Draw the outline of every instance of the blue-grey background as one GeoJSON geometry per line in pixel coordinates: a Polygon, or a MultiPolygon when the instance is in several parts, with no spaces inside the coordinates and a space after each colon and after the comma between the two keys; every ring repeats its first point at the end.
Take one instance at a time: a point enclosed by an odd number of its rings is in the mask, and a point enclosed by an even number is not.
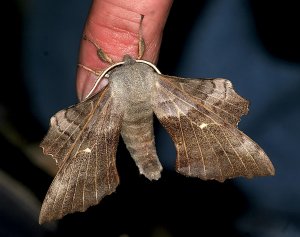
{"type": "MultiPolygon", "coordinates": [[[[121,185],[116,194],[106,198],[97,208],[80,215],[75,214],[58,223],[57,227],[38,227],[34,219],[31,224],[34,228],[25,228],[17,204],[12,209],[7,206],[15,196],[11,197],[7,191],[0,210],[1,232],[15,236],[56,236],[97,231],[107,236],[118,236],[123,233],[132,236],[195,236],[213,236],[220,233],[226,236],[289,236],[300,236],[300,159],[298,151],[300,138],[299,111],[300,87],[300,49],[299,45],[297,7],[283,2],[279,4],[245,0],[211,0],[209,1],[184,1],[174,3],[167,23],[158,66],[162,73],[185,77],[223,77],[231,80],[237,91],[251,102],[250,112],[239,124],[240,129],[256,141],[268,154],[276,169],[276,176],[259,178],[249,180],[241,178],[221,184],[179,177],[172,171],[174,163],[175,151],[168,135],[158,126],[156,130],[158,151],[166,170],[161,181],[150,183],[135,173],[136,169],[129,159],[121,160],[123,155],[128,156],[122,143],[120,147],[118,168],[121,175],[121,185]],[[76,223],[80,223],[81,228],[77,229],[76,223]]],[[[8,51],[7,55],[16,57],[7,64],[4,70],[8,72],[9,77],[3,78],[0,118],[9,118],[18,131],[30,142],[38,142],[47,130],[50,117],[59,110],[77,102],[75,90],[75,79],[79,46],[85,21],[91,1],[32,0],[30,1],[13,1],[7,4],[7,9],[14,18],[8,23],[13,25],[7,28],[4,47],[8,51]]],[[[8,144],[4,137],[0,143],[9,153],[3,156],[1,163],[1,169],[20,182],[40,203],[52,179],[41,170],[27,164],[21,152],[16,152],[17,148],[8,144]]]]}

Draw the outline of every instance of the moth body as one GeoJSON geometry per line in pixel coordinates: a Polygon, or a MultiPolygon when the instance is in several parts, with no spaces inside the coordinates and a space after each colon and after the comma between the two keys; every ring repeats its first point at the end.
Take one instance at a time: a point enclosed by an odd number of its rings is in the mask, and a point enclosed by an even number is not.
{"type": "Polygon", "coordinates": [[[102,198],[114,192],[119,184],[119,179],[115,159],[120,133],[141,174],[152,180],[159,179],[162,168],[156,153],[153,128],[153,113],[171,136],[177,152],[176,163],[176,171],[186,176],[209,180],[213,179],[222,182],[227,179],[241,176],[249,178],[256,176],[274,175],[275,170],[270,160],[259,145],[236,127],[241,117],[247,113],[249,102],[235,92],[230,81],[222,78],[206,79],[189,79],[163,75],[156,72],[146,63],[138,62],[126,55],[122,64],[118,64],[109,71],[109,84],[98,93],[75,105],[60,111],[51,118],[51,126],[41,145],[44,153],[50,155],[56,160],[59,169],[47,193],[41,209],[39,222],[42,223],[61,218],[70,213],[84,211],[90,206],[98,204],[102,198]]]}
{"type": "Polygon", "coordinates": [[[126,145],[126,146],[139,169],[140,173],[144,175],[151,180],[156,180],[160,178],[160,174],[162,167],[158,159],[155,146],[153,124],[153,112],[151,100],[151,97],[154,85],[158,75],[153,73],[153,69],[149,66],[145,64],[138,63],[133,59],[128,56],[124,58],[125,63],[110,73],[110,85],[114,100],[114,103],[118,105],[119,110],[123,115],[121,130],[121,135],[126,145]]]}

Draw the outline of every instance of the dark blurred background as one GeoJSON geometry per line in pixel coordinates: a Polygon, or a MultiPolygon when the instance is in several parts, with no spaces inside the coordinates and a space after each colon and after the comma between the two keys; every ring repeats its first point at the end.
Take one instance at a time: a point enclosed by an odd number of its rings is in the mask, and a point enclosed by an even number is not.
{"type": "Polygon", "coordinates": [[[158,67],[165,74],[187,77],[221,77],[230,79],[238,92],[251,101],[250,113],[239,124],[240,129],[257,141],[270,157],[276,169],[276,176],[250,179],[239,178],[221,183],[184,177],[174,172],[175,153],[173,145],[165,131],[156,123],[156,137],[159,156],[165,168],[160,181],[150,182],[140,175],[121,140],[117,155],[117,164],[121,181],[117,191],[86,212],[69,215],[57,222],[39,226],[38,221],[40,206],[56,171],[54,161],[43,156],[38,145],[47,131],[50,117],[56,112],[77,102],[75,91],[75,79],[79,46],[85,21],[92,1],[33,0],[5,1],[1,4],[2,34],[1,40],[3,49],[1,96],[0,105],[0,147],[2,152],[0,166],[0,236],[69,236],[73,235],[169,237],[186,236],[206,236],[289,237],[300,236],[300,156],[298,151],[300,139],[300,65],[299,8],[294,1],[279,1],[221,0],[175,1],[166,26],[158,67]]]}

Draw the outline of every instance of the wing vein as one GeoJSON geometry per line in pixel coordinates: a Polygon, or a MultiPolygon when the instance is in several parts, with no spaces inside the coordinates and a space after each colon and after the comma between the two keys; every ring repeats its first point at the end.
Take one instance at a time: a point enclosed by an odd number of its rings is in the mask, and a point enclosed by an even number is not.
{"type": "MultiPolygon", "coordinates": [[[[190,166],[189,156],[188,156],[186,143],[182,128],[181,119],[180,121],[180,116],[179,111],[181,110],[177,110],[178,112],[177,114],[179,122],[181,134],[183,142],[185,154],[186,154],[186,158],[188,162],[188,166],[189,174],[191,173],[190,166]]],[[[177,107],[178,108],[175,103],[174,102],[175,107],[177,107]]]]}
{"type": "Polygon", "coordinates": [[[71,210],[73,212],[76,194],[76,192],[78,184],[78,180],[79,178],[82,165],[82,162],[81,162],[79,167],[78,172],[76,176],[76,180],[74,190],[72,201],[72,205],[71,210]]]}
{"type": "MultiPolygon", "coordinates": [[[[183,93],[186,97],[190,97],[191,100],[195,101],[195,104],[197,104],[200,102],[196,100],[198,99],[198,97],[194,98],[194,97],[189,95],[186,91],[182,90],[175,84],[176,85],[171,84],[168,80],[164,79],[165,81],[175,87],[183,93]]],[[[161,87],[171,94],[185,103],[188,104],[195,109],[200,112],[198,109],[191,104],[185,101],[175,94],[167,89],[163,84],[159,84],[161,87]]],[[[221,119],[222,119],[219,115],[212,110],[207,107],[204,103],[201,103],[201,106],[207,111],[208,111],[216,116],[221,119]]],[[[235,116],[229,113],[225,110],[212,104],[213,103],[205,102],[224,112],[236,118],[240,119],[240,117],[239,116],[235,116]]],[[[206,115],[206,116],[210,117],[207,115],[206,115]]],[[[163,78],[162,76],[161,78],[163,78]]]]}
{"type": "MultiPolygon", "coordinates": [[[[87,154],[89,155],[88,156],[87,160],[88,159],[86,167],[85,177],[83,181],[82,199],[83,200],[82,205],[83,211],[85,208],[85,192],[86,184],[88,173],[89,165],[91,156],[91,152],[87,154]]],[[[92,146],[91,150],[94,148],[92,146]]],[[[87,143],[90,144],[90,141],[87,143]]],[[[90,145],[86,146],[89,147],[89,146],[90,145]]],[[[83,155],[86,156],[86,154],[83,155]]]]}
{"type": "MultiPolygon", "coordinates": [[[[257,170],[260,170],[258,165],[256,161],[252,155],[250,154],[252,153],[249,153],[248,149],[246,149],[244,145],[240,140],[237,135],[237,139],[241,145],[242,148],[243,146],[243,149],[247,152],[248,156],[250,156],[253,162],[257,168],[257,170]]],[[[228,131],[234,135],[235,135],[232,131],[228,130],[228,131]]]]}
{"type": "Polygon", "coordinates": [[[202,160],[204,175],[206,179],[207,176],[206,171],[206,167],[202,151],[198,138],[198,137],[195,131],[194,126],[198,127],[193,123],[191,122],[192,127],[194,135],[195,135],[196,140],[199,152],[200,152],[201,162],[202,160]]]}
{"type": "Polygon", "coordinates": [[[235,149],[230,141],[227,136],[221,128],[221,130],[224,136],[228,142],[235,153],[236,155],[239,159],[242,164],[247,172],[248,172],[248,170],[245,164],[240,156],[237,152],[236,149],[235,149]]]}
{"type": "Polygon", "coordinates": [[[65,198],[66,198],[68,192],[71,179],[72,175],[71,174],[73,174],[73,164],[70,168],[71,170],[69,177],[67,186],[64,196],[60,212],[60,215],[62,215],[63,210],[65,202],[65,198]]]}
{"type": "Polygon", "coordinates": [[[98,202],[98,186],[97,177],[98,161],[98,141],[96,141],[95,150],[96,157],[95,160],[95,171],[94,176],[95,190],[95,194],[96,202],[98,202]]]}
{"type": "MultiPolygon", "coordinates": [[[[231,161],[227,153],[222,144],[217,136],[215,136],[215,135],[208,126],[207,128],[212,135],[220,146],[223,151],[224,152],[229,163],[234,173],[235,173],[235,171],[234,166],[233,166],[231,161]]],[[[218,127],[220,127],[219,124],[218,127]]]]}
{"type": "MultiPolygon", "coordinates": [[[[91,111],[87,117],[86,121],[84,125],[73,144],[71,146],[68,152],[66,153],[61,166],[60,168],[60,170],[62,166],[63,168],[63,164],[64,164],[71,153],[73,151],[74,147],[78,140],[81,136],[86,127],[93,116],[91,115],[94,115],[95,111],[98,107],[102,100],[102,98],[106,93],[108,89],[108,87],[106,87],[103,91],[103,93],[99,97],[96,103],[96,107],[95,105],[94,107],[92,103],[92,107],[93,107],[91,111]]],[[[107,103],[107,99],[104,103],[103,108],[107,103]]]]}
{"type": "MultiPolygon", "coordinates": [[[[217,106],[212,103],[208,101],[206,101],[200,98],[201,97],[191,96],[194,97],[203,102],[203,106],[205,106],[205,104],[208,104],[215,108],[216,108],[225,113],[235,118],[240,119],[240,116],[229,112],[221,107],[217,106]]],[[[225,100],[222,100],[222,102],[226,103],[230,105],[231,105],[236,108],[240,108],[240,107],[233,104],[225,100]]],[[[211,94],[209,96],[218,100],[220,100],[220,99],[216,97],[211,94]]],[[[183,90],[187,95],[189,95],[184,89],[183,90]]],[[[200,91],[200,93],[207,95],[207,94],[200,91]]]]}
{"type": "MultiPolygon", "coordinates": [[[[228,101],[223,100],[224,102],[228,104],[234,106],[232,107],[236,107],[240,108],[239,107],[232,103],[228,101]]],[[[218,100],[220,99],[216,97],[212,95],[214,94],[209,94],[209,96],[218,100]]],[[[208,94],[201,91],[199,89],[195,89],[198,91],[203,94],[207,95],[208,94]]],[[[188,86],[186,87],[193,88],[191,85],[187,84],[184,85],[188,86]]],[[[222,94],[223,92],[217,89],[214,89],[214,91],[218,91],[222,94]]],[[[184,89],[183,87],[183,91],[187,94],[189,95],[184,89]]],[[[204,100],[200,98],[198,97],[196,98],[203,101],[204,100]]],[[[227,95],[227,89],[226,92],[226,96],[224,97],[230,97],[228,96],[227,95]]],[[[234,96],[229,96],[232,97],[234,96]]],[[[182,84],[181,82],[180,84],[182,84]]]]}
{"type": "MultiPolygon", "coordinates": [[[[166,92],[170,93],[172,95],[181,101],[194,109],[206,117],[213,121],[213,123],[218,124],[215,120],[208,115],[201,112],[193,105],[187,102],[181,98],[179,97],[175,94],[163,87],[159,87],[162,89],[166,92]]],[[[205,106],[203,105],[202,105],[206,110],[212,113],[218,117],[218,118],[220,117],[213,112],[214,111],[207,110],[205,106]]],[[[181,112],[183,112],[182,109],[181,112]]],[[[174,103],[172,100],[171,101],[174,103]]]]}
{"type": "Polygon", "coordinates": [[[62,181],[65,174],[65,172],[63,172],[63,174],[59,181],[59,185],[58,190],[55,195],[55,197],[52,204],[51,208],[51,212],[53,210],[57,199],[58,194],[59,195],[62,184],[61,179],[62,181]]]}
{"type": "MultiPolygon", "coordinates": [[[[73,121],[70,123],[69,124],[66,129],[62,130],[63,132],[55,139],[54,140],[52,144],[53,145],[50,145],[48,149],[51,149],[52,147],[55,143],[61,136],[65,134],[65,131],[75,122],[73,121]]],[[[79,123],[76,127],[76,129],[73,129],[76,131],[80,124],[79,123]]],[[[81,113],[74,119],[75,121],[81,114],[81,113]]],[[[54,118],[57,120],[56,116],[54,114],[54,118]]],[[[64,147],[62,146],[66,143],[62,143],[64,144],[59,148],[64,147]]],[[[59,128],[59,126],[57,123],[57,127],[59,128]]],[[[59,152],[55,153],[55,156],[57,153],[59,152]]],[[[74,131],[72,134],[73,136],[74,131]]],[[[60,149],[59,150],[60,152],[60,149]]]]}
{"type": "Polygon", "coordinates": [[[221,167],[221,166],[218,155],[217,155],[213,145],[212,146],[212,142],[208,138],[205,132],[204,131],[206,129],[204,129],[202,130],[204,135],[204,136],[210,145],[210,148],[214,154],[217,160],[218,166],[220,173],[220,174],[222,178],[223,180],[224,178],[223,173],[221,167]]]}

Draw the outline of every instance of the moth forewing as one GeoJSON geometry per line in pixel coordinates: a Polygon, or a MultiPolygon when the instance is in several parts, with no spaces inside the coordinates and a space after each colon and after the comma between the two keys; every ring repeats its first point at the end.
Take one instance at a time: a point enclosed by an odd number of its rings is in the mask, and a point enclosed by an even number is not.
{"type": "Polygon", "coordinates": [[[107,87],[90,99],[57,113],[57,115],[65,114],[65,116],[56,116],[57,123],[52,124],[44,140],[43,145],[45,151],[51,151],[52,155],[58,160],[59,170],[54,179],[47,193],[42,206],[39,222],[42,223],[62,218],[67,214],[79,211],[84,211],[90,206],[98,204],[103,197],[114,192],[119,182],[115,161],[116,152],[121,128],[122,114],[116,114],[113,109],[113,100],[109,88],[107,87]]]}
{"type": "Polygon", "coordinates": [[[227,179],[242,176],[250,178],[256,176],[274,175],[274,168],[271,162],[265,153],[256,143],[237,128],[237,124],[241,116],[248,112],[248,101],[239,96],[234,90],[230,82],[225,79],[186,79],[161,75],[160,79],[156,85],[156,90],[154,102],[154,112],[173,139],[177,151],[176,168],[177,171],[187,176],[198,177],[205,180],[210,179],[214,179],[222,182],[227,179]]]}

